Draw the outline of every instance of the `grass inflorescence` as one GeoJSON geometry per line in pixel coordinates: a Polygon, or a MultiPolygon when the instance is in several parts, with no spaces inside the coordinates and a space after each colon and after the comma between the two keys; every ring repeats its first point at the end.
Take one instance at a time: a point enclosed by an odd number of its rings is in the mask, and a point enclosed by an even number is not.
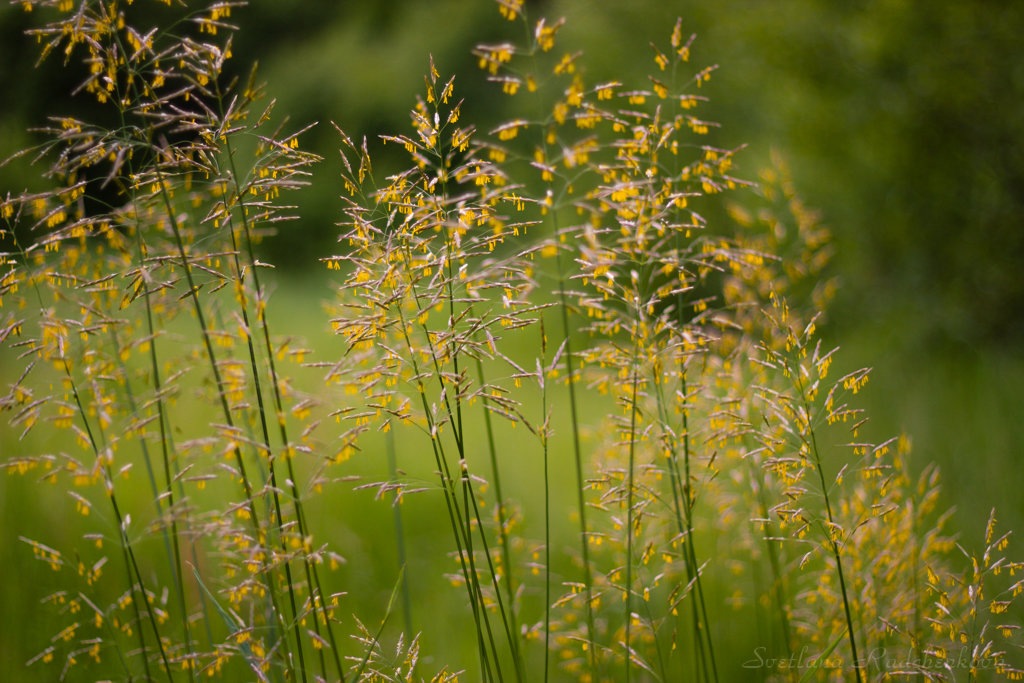
{"type": "Polygon", "coordinates": [[[316,312],[323,335],[308,347],[276,320],[273,271],[259,245],[270,230],[302,230],[286,194],[309,183],[320,157],[301,149],[305,127],[282,123],[256,80],[227,76],[237,2],[173,8],[164,26],[138,28],[134,6],[110,0],[26,0],[45,22],[33,31],[44,51],[85,66],[79,92],[104,107],[103,124],[56,116],[30,151],[51,189],[3,195],[0,339],[4,344],[3,466],[81,516],[70,531],[22,540],[62,588],[40,598],[58,626],[27,664],[35,676],[63,679],[333,681],[692,681],[916,678],[934,680],[1020,679],[1017,563],[1002,557],[1009,539],[991,518],[980,551],[960,546],[946,532],[935,467],[911,468],[907,436],[870,443],[856,399],[870,372],[830,373],[837,354],[816,333],[837,285],[828,273],[830,234],[798,197],[782,160],[753,180],[735,171],[739,151],[711,146],[701,90],[715,70],[690,65],[694,41],[677,21],[654,48],[647,82],[587,81],[584,55],[559,50],[560,20],[530,20],[518,0],[499,0],[498,9],[524,39],[477,46],[478,65],[518,115],[485,131],[464,120],[455,77],[443,78],[431,61],[407,131],[382,137],[408,154],[405,171],[377,172],[368,141],[354,140],[337,127],[341,159],[338,247],[319,262],[334,291],[316,312]],[[368,587],[343,565],[365,561],[338,528],[359,530],[361,520],[334,515],[331,503],[363,491],[393,505],[392,539],[373,536],[379,554],[398,553],[394,574],[368,587]],[[447,581],[453,621],[440,629],[419,603],[447,581]],[[416,539],[408,507],[439,519],[440,538],[416,539]],[[383,481],[366,480],[379,458],[383,481]]]}

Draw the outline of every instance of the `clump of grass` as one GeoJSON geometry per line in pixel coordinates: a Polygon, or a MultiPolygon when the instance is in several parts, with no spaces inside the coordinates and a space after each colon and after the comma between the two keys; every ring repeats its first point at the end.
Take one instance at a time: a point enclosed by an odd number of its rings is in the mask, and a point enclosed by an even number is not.
{"type": "Polygon", "coordinates": [[[326,334],[310,350],[276,332],[269,265],[259,259],[259,240],[293,216],[281,193],[306,185],[320,158],[300,148],[301,129],[279,123],[256,81],[227,77],[234,2],[181,11],[167,26],[137,28],[135,9],[109,0],[23,2],[52,20],[34,32],[49,52],[81,57],[87,69],[79,91],[107,107],[102,123],[55,117],[35,155],[52,190],[4,195],[0,338],[16,365],[0,401],[19,449],[2,466],[61,492],[84,518],[79,536],[24,540],[66,586],[43,599],[56,608],[56,634],[27,664],[63,679],[92,675],[129,680],[551,680],[775,680],[899,678],[975,680],[986,668],[1016,679],[1014,584],[992,586],[1021,567],[998,556],[1008,541],[989,525],[983,550],[959,573],[954,541],[944,534],[935,468],[911,471],[905,436],[869,444],[854,396],[868,379],[867,369],[828,379],[837,351],[825,348],[815,332],[836,285],[828,275],[829,233],[800,201],[781,160],[755,183],[735,172],[738,152],[706,143],[712,124],[696,116],[713,69],[690,66],[694,40],[678,21],[653,48],[652,75],[643,84],[587,81],[584,56],[558,50],[559,21],[528,19],[518,1],[500,0],[501,16],[522,25],[525,40],[478,46],[479,65],[519,114],[485,132],[464,121],[454,78],[443,78],[432,61],[408,131],[383,137],[409,154],[407,169],[379,176],[367,141],[354,141],[338,127],[342,159],[339,251],[321,259],[335,289],[321,328],[326,334]],[[361,524],[309,513],[314,503],[359,495],[352,488],[392,501],[401,565],[370,616],[348,618],[345,594],[372,592],[334,572],[354,550],[336,541],[335,526],[361,524]],[[445,577],[456,587],[460,624],[414,633],[417,600],[445,577]],[[418,556],[400,511],[414,499],[430,499],[448,534],[418,556]],[[348,483],[377,449],[388,452],[385,481],[348,483]],[[444,639],[458,641],[471,656],[437,663],[444,639]],[[757,624],[758,634],[732,632],[740,621],[757,624]]]}

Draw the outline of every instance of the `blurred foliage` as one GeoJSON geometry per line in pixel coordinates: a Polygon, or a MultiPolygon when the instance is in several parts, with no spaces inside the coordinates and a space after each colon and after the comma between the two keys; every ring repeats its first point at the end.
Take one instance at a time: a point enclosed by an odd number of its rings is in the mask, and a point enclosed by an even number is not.
{"type": "MultiPolygon", "coordinates": [[[[626,69],[645,74],[652,56],[647,44],[683,16],[685,29],[696,34],[695,61],[722,66],[707,87],[712,100],[706,113],[723,125],[711,134],[716,145],[750,147],[738,161],[752,179],[774,145],[790,159],[798,187],[811,204],[820,207],[836,233],[843,283],[834,319],[846,327],[876,319],[914,333],[899,335],[905,348],[1020,344],[1024,339],[1024,279],[1019,274],[1024,246],[1024,3],[1008,0],[990,2],[882,0],[851,4],[811,0],[769,3],[752,0],[595,2],[580,0],[531,2],[530,13],[577,18],[562,35],[565,48],[587,51],[594,77],[626,69]]],[[[338,140],[328,120],[375,142],[378,133],[408,129],[405,113],[421,85],[430,52],[443,73],[458,73],[467,115],[485,125],[494,121],[500,103],[480,89],[483,79],[470,52],[473,42],[508,38],[522,27],[501,22],[490,3],[479,0],[381,0],[341,3],[310,0],[278,0],[251,6],[232,17],[246,28],[237,35],[235,68],[243,72],[257,59],[270,93],[295,124],[322,123],[303,143],[326,157],[327,167],[301,199],[304,220],[269,245],[277,264],[304,269],[336,239],[338,140]]],[[[0,153],[5,157],[31,139],[22,131],[55,113],[89,111],[85,97],[66,102],[69,83],[55,56],[33,71],[36,54],[20,36],[31,20],[16,6],[0,9],[0,153]]],[[[0,169],[0,188],[18,191],[32,178],[23,159],[0,169]]]]}

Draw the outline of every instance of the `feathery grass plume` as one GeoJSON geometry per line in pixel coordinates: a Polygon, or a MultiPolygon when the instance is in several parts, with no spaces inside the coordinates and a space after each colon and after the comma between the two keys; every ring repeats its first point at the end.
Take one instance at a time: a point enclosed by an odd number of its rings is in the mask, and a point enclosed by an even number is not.
{"type": "Polygon", "coordinates": [[[814,343],[815,319],[798,328],[790,317],[787,302],[773,291],[770,295],[771,308],[766,310],[768,337],[753,360],[766,366],[775,381],[774,385],[757,385],[755,389],[763,403],[763,427],[759,437],[770,453],[765,456],[763,466],[780,480],[782,500],[770,508],[782,531],[806,548],[800,559],[801,568],[821,562],[835,574],[840,610],[825,625],[825,633],[821,634],[820,623],[807,625],[808,635],[827,638],[828,642],[842,632],[848,637],[852,665],[858,680],[864,679],[858,651],[851,592],[844,573],[843,554],[856,527],[846,527],[841,522],[836,501],[844,475],[850,464],[870,475],[874,463],[866,461],[866,446],[851,444],[855,458],[827,476],[825,454],[819,444],[823,424],[832,424],[846,417],[850,410],[844,404],[836,405],[844,390],[855,392],[867,381],[867,370],[856,371],[832,385],[822,401],[818,392],[826,379],[833,352],[822,352],[820,342],[814,343]]]}
{"type": "MultiPolygon", "coordinates": [[[[950,614],[944,606],[973,592],[937,595],[938,573],[955,576],[954,540],[943,531],[952,512],[939,510],[939,474],[932,464],[913,479],[909,462],[910,442],[905,435],[872,445],[857,438],[866,421],[862,411],[844,402],[867,381],[867,370],[851,373],[830,385],[826,379],[837,352],[824,353],[812,340],[814,329],[835,289],[834,280],[822,279],[820,270],[829,257],[828,234],[795,195],[784,164],[776,157],[772,168],[762,173],[762,191],[767,204],[755,213],[749,207],[731,206],[729,211],[741,228],[739,243],[759,256],[733,271],[725,285],[726,298],[742,313],[739,320],[747,335],[727,335],[724,340],[755,360],[746,379],[744,365],[737,364],[735,386],[760,396],[760,400],[735,403],[747,428],[745,460],[757,468],[733,478],[743,486],[751,482],[757,497],[746,506],[759,511],[756,522],[768,558],[769,581],[759,592],[761,603],[772,606],[776,614],[768,620],[779,633],[773,640],[772,660],[791,663],[807,642],[815,644],[821,660],[816,665],[845,680],[852,665],[870,679],[896,679],[913,675],[938,680],[966,678],[969,668],[934,658],[948,649],[928,643],[928,613],[950,614]],[[849,427],[855,441],[846,445],[854,457],[835,462],[823,437],[842,425],[849,427]],[[856,637],[862,655],[851,663],[835,649],[846,638],[852,648],[856,637]],[[782,298],[781,291],[796,299],[813,301],[812,317],[782,298]],[[826,486],[822,466],[836,469],[826,486]],[[835,580],[841,566],[846,566],[845,582],[835,580]],[[757,349],[746,346],[760,337],[757,349]]],[[[1011,678],[1017,674],[999,655],[988,662],[1011,678]]],[[[734,508],[743,504],[744,494],[738,491],[727,504],[734,508]]],[[[968,587],[973,579],[965,576],[948,584],[968,587]]],[[[1000,633],[1008,639],[1017,630],[1011,625],[1000,633]]]]}
{"type": "Polygon", "coordinates": [[[745,202],[729,201],[725,207],[736,228],[732,234],[737,257],[730,261],[721,282],[722,298],[732,319],[714,342],[715,355],[724,359],[716,365],[714,385],[723,407],[716,416],[720,426],[735,437],[720,454],[721,469],[727,474],[718,480],[716,530],[719,535],[730,538],[750,556],[745,562],[729,561],[736,576],[749,576],[754,589],[752,597],[737,587],[730,596],[735,610],[755,605],[762,650],[776,661],[792,661],[799,648],[791,627],[793,587],[786,544],[781,541],[770,508],[782,497],[783,485],[763,464],[769,453],[759,435],[766,419],[755,397],[757,388],[773,380],[765,365],[748,361],[751,356],[759,356],[758,341],[779,334],[764,311],[774,292],[786,293],[796,302],[807,302],[789,309],[790,320],[808,321],[813,315],[825,316],[836,285],[825,269],[831,255],[830,235],[813,211],[807,209],[795,192],[786,164],[777,152],[772,154],[772,165],[761,172],[755,198],[748,193],[745,202]],[[751,528],[738,522],[744,511],[751,516],[751,528]]]}
{"type": "MultiPolygon", "coordinates": [[[[958,571],[947,564],[933,562],[924,567],[926,574],[925,592],[932,601],[922,609],[922,618],[927,624],[912,640],[917,657],[905,659],[901,673],[919,675],[929,680],[975,681],[989,679],[994,673],[1007,680],[1024,680],[1020,652],[1021,648],[1019,611],[1013,609],[1024,586],[1018,575],[1024,564],[1007,559],[1004,554],[1009,544],[1010,532],[998,533],[995,513],[992,509],[985,531],[983,549],[979,554],[958,546],[965,567],[958,571]]],[[[902,635],[906,638],[906,632],[894,627],[902,635]]]]}
{"type": "Polygon", "coordinates": [[[793,652],[795,644],[810,642],[825,652],[818,663],[844,677],[852,670],[859,679],[906,673],[906,662],[917,662],[923,651],[920,636],[926,602],[924,569],[929,562],[945,563],[952,542],[941,533],[944,517],[935,518],[937,476],[926,470],[915,487],[907,472],[909,443],[904,436],[873,445],[856,439],[866,420],[845,401],[863,387],[869,371],[858,370],[830,383],[827,379],[835,351],[823,352],[813,335],[817,317],[805,323],[792,314],[784,298],[772,291],[765,317],[764,339],[751,357],[755,368],[751,388],[761,405],[751,412],[755,447],[748,456],[771,477],[757,482],[758,489],[774,496],[774,505],[764,495],[759,518],[771,563],[775,602],[780,610],[785,652],[793,652]],[[839,435],[844,423],[856,440],[843,445],[850,455],[837,461],[828,442],[839,435]],[[891,636],[895,632],[916,633],[907,642],[891,636]],[[847,655],[835,646],[843,639],[849,646],[847,655]],[[787,558],[791,558],[791,575],[783,576],[787,558]]]}
{"type": "MultiPolygon", "coordinates": [[[[870,444],[863,412],[852,404],[869,371],[829,378],[838,352],[825,349],[815,332],[835,291],[829,233],[800,199],[780,158],[753,185],[734,176],[737,151],[708,144],[711,123],[696,117],[712,69],[689,66],[694,40],[678,21],[653,48],[652,75],[642,83],[588,80],[585,54],[563,52],[557,35],[567,21],[529,18],[521,0],[497,0],[500,17],[523,29],[521,40],[477,46],[478,64],[509,105],[507,120],[483,131],[464,121],[453,78],[442,78],[432,60],[407,133],[383,136],[409,154],[405,171],[375,176],[368,143],[340,134],[344,168],[339,253],[322,258],[336,287],[322,326],[344,344],[332,357],[329,338],[308,349],[274,333],[273,271],[256,257],[259,241],[293,215],[280,192],[306,185],[319,157],[298,148],[303,129],[278,125],[255,80],[230,78],[233,1],[161,10],[163,25],[146,28],[138,5],[110,0],[27,0],[48,23],[35,31],[45,54],[62,52],[70,69],[84,67],[78,92],[102,107],[95,119],[55,117],[33,150],[50,190],[5,194],[0,204],[0,333],[5,371],[0,407],[7,415],[3,469],[36,481],[43,503],[74,514],[76,523],[22,540],[60,587],[46,596],[55,635],[28,664],[47,679],[333,681],[723,680],[889,679],[976,680],[995,674],[1019,680],[1018,564],[1002,557],[1009,538],[989,523],[980,553],[948,536],[935,467],[912,468],[906,436],[870,444]],[[390,443],[387,481],[358,483],[399,508],[412,492],[433,498],[448,540],[403,538],[407,526],[396,521],[401,566],[387,601],[347,626],[340,613],[338,526],[364,524],[322,512],[351,498],[355,454],[382,450],[390,443]],[[462,619],[447,629],[395,633],[393,614],[401,591],[407,632],[424,589],[462,619]],[[447,579],[459,589],[443,599],[431,587],[447,579]]],[[[345,588],[369,596],[382,592],[365,578],[345,588]]]]}
{"type": "MultiPolygon", "coordinates": [[[[672,29],[670,58],[655,48],[656,65],[664,71],[668,66],[673,79],[650,77],[652,88],[630,89],[617,81],[588,86],[579,54],[555,54],[555,35],[563,22],[526,24],[533,40],[523,49],[511,44],[481,45],[476,50],[481,64],[510,96],[522,87],[540,101],[531,108],[540,113],[536,119],[517,118],[494,129],[498,138],[489,151],[492,158],[515,165],[524,187],[538,187],[537,195],[513,194],[517,211],[530,211],[551,226],[540,255],[552,258],[564,333],[564,375],[570,389],[570,405],[575,406],[574,386],[581,377],[581,362],[595,366],[593,385],[605,393],[626,386],[627,435],[624,442],[635,466],[637,453],[634,431],[643,413],[637,408],[653,373],[664,398],[663,384],[675,385],[688,356],[695,357],[710,314],[690,324],[690,306],[704,313],[709,303],[690,292],[729,259],[728,247],[703,238],[703,218],[687,206],[690,200],[735,186],[738,181],[727,175],[732,153],[696,144],[708,127],[687,112],[702,99],[687,90],[704,82],[712,69],[685,74],[690,42],[683,39],[680,23],[672,29]],[[609,340],[582,354],[575,350],[573,328],[585,313],[587,322],[579,326],[592,338],[609,340]],[[697,149],[699,160],[691,163],[679,158],[689,149],[697,149]],[[540,96],[551,91],[561,94],[552,106],[540,96]],[[654,363],[641,377],[641,364],[654,363]]],[[[632,618],[620,618],[624,633],[599,640],[592,608],[601,601],[595,591],[590,547],[596,539],[586,521],[584,461],[578,439],[583,427],[574,416],[572,427],[576,452],[582,549],[583,580],[559,604],[587,612],[579,633],[567,633],[560,641],[582,645],[569,664],[588,677],[607,667],[616,649],[630,654],[632,618]]],[[[685,538],[692,501],[685,436],[669,449],[673,476],[687,469],[684,496],[682,478],[676,475],[676,519],[685,538]]],[[[633,556],[633,486],[626,484],[620,504],[625,512],[625,555],[633,556]]],[[[706,616],[693,615],[707,676],[714,676],[713,652],[707,637],[706,616]]],[[[661,439],[682,433],[666,417],[681,412],[660,404],[661,439]]],[[[690,582],[700,583],[694,554],[685,560],[690,582]]],[[[619,583],[631,584],[632,559],[624,563],[619,583]]],[[[635,588],[623,590],[628,615],[635,588]]],[[[631,481],[636,468],[628,466],[622,479],[631,481]]]]}
{"type": "MultiPolygon", "coordinates": [[[[269,107],[258,118],[252,106],[262,95],[255,83],[221,77],[230,53],[230,37],[206,41],[203,36],[230,35],[227,18],[239,3],[221,2],[196,10],[183,9],[169,27],[136,28],[134,10],[111,2],[84,2],[74,9],[61,2],[26,2],[26,9],[56,10],[55,20],[34,32],[44,44],[43,55],[62,47],[67,61],[80,52],[88,73],[79,88],[107,107],[102,123],[58,117],[35,153],[50,164],[45,173],[55,190],[5,199],[7,294],[18,294],[20,307],[38,312],[12,320],[10,344],[20,351],[26,367],[7,398],[22,406],[15,420],[24,435],[43,419],[71,436],[54,440],[55,454],[25,460],[25,469],[46,469],[45,481],[65,487],[81,514],[108,505],[83,550],[70,551],[89,590],[77,589],[74,612],[87,603],[94,617],[68,627],[37,662],[64,657],[63,677],[87,655],[100,670],[107,663],[126,675],[173,680],[249,668],[259,677],[328,675],[324,649],[331,650],[336,676],[344,677],[316,567],[324,558],[306,533],[292,456],[305,446],[286,435],[286,409],[299,416],[302,399],[285,405],[286,382],[276,371],[274,346],[266,322],[266,293],[259,283],[252,244],[289,213],[276,199],[280,191],[305,184],[306,169],[317,157],[297,150],[297,134],[268,129],[269,107]],[[125,564],[120,576],[105,577],[104,541],[113,540],[125,564]],[[279,460],[288,464],[291,503],[286,512],[276,480],[279,460]],[[206,403],[217,418],[204,422],[178,403],[206,403]],[[304,663],[305,653],[320,652],[318,665],[304,663]],[[269,423],[279,424],[279,442],[269,433],[269,423]],[[145,477],[148,493],[131,481],[145,477]],[[58,386],[44,397],[37,388],[58,386]],[[304,582],[291,570],[302,566],[304,582]],[[213,451],[230,459],[218,464],[213,451]]],[[[70,553],[53,550],[47,556],[60,559],[70,553]]]]}
{"type": "Polygon", "coordinates": [[[365,145],[358,149],[342,132],[345,186],[353,196],[346,212],[349,228],[343,237],[349,252],[327,260],[331,268],[344,271],[333,327],[348,343],[349,352],[368,354],[345,381],[368,400],[367,409],[345,416],[361,425],[380,419],[380,429],[389,430],[395,420],[419,427],[428,438],[450,522],[460,572],[457,581],[465,584],[477,632],[482,676],[501,676],[507,652],[514,675],[522,676],[518,635],[512,628],[514,609],[503,592],[480,512],[481,496],[470,469],[464,411],[480,400],[492,411],[518,421],[514,406],[489,386],[475,385],[470,374],[473,364],[500,354],[495,345],[500,332],[532,324],[535,307],[519,305],[521,293],[531,285],[518,256],[501,256],[505,225],[496,207],[505,181],[499,170],[477,156],[477,148],[470,145],[474,129],[459,126],[460,103],[454,101],[454,78],[442,83],[432,63],[426,82],[426,99],[420,99],[412,113],[414,136],[387,136],[384,141],[402,145],[411,157],[412,167],[388,178],[384,187],[370,191],[362,189],[373,182],[372,168],[365,145]],[[502,306],[497,306],[495,291],[501,292],[502,306]]]}

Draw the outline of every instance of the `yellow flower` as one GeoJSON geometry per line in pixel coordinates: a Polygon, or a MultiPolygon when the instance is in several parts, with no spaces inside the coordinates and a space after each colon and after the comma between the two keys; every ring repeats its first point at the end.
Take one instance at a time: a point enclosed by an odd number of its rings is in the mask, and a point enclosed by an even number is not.
{"type": "Polygon", "coordinates": [[[579,52],[575,55],[565,54],[554,68],[553,70],[555,75],[567,74],[571,74],[575,72],[575,59],[579,56],[579,52]]]}
{"type": "Polygon", "coordinates": [[[518,119],[502,125],[496,129],[491,133],[497,133],[500,140],[506,141],[514,139],[518,134],[519,128],[527,125],[526,121],[518,119]]]}
{"type": "Polygon", "coordinates": [[[538,46],[545,52],[553,48],[555,35],[558,30],[564,23],[564,19],[561,19],[553,25],[549,26],[545,19],[541,19],[538,23],[535,30],[535,38],[538,46]]]}
{"type": "Polygon", "coordinates": [[[523,0],[497,0],[500,14],[509,21],[515,20],[521,11],[523,3],[523,0]]]}

